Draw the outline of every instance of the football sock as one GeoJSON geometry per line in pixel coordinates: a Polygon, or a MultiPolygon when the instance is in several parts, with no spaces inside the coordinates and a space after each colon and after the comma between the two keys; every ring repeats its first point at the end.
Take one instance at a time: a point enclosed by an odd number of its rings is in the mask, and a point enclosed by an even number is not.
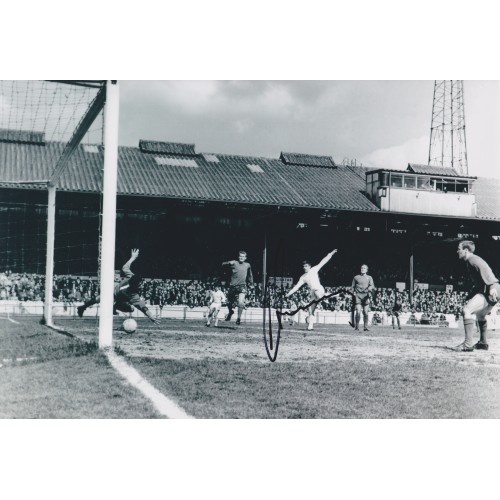
{"type": "Polygon", "coordinates": [[[92,306],[98,302],[94,299],[90,299],[83,304],[82,309],[84,310],[92,306]]]}
{"type": "Polygon", "coordinates": [[[480,332],[480,341],[484,343],[487,343],[487,321],[485,320],[483,321],[478,321],[479,328],[480,332]]]}
{"type": "Polygon", "coordinates": [[[473,341],[474,329],[475,321],[472,319],[464,319],[465,341],[465,346],[468,347],[473,347],[473,341]]]}

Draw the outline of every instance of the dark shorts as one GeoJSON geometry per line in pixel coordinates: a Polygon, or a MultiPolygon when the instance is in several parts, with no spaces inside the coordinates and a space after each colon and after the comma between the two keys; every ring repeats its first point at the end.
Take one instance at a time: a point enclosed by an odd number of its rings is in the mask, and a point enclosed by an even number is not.
{"type": "Polygon", "coordinates": [[[228,290],[227,297],[227,302],[230,304],[234,303],[238,298],[238,295],[242,293],[246,295],[247,291],[246,285],[237,285],[235,286],[230,286],[228,290]]]}
{"type": "Polygon", "coordinates": [[[147,306],[145,302],[138,293],[131,293],[127,291],[120,291],[114,295],[115,307],[117,309],[124,312],[132,312],[135,307],[140,310],[147,306]]]}
{"type": "Polygon", "coordinates": [[[371,294],[369,293],[355,293],[355,304],[358,305],[367,306],[369,303],[371,298],[371,294]]]}
{"type": "Polygon", "coordinates": [[[130,313],[134,311],[134,307],[130,303],[126,302],[116,301],[114,307],[115,309],[121,311],[121,312],[130,313]]]}

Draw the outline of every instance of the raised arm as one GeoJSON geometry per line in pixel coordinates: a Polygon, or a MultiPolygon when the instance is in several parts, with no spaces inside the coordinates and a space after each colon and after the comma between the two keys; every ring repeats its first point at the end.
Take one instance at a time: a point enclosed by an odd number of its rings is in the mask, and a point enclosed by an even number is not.
{"type": "Polygon", "coordinates": [[[122,270],[126,277],[129,278],[134,275],[133,274],[130,268],[133,262],[138,258],[139,254],[139,249],[132,249],[130,259],[123,265],[122,270]]]}
{"type": "Polygon", "coordinates": [[[332,257],[337,251],[339,250],[335,249],[333,251],[327,254],[328,255],[324,257],[317,266],[315,266],[317,270],[320,270],[325,264],[329,262],[332,257]]]}
{"type": "Polygon", "coordinates": [[[231,265],[234,261],[230,260],[232,261],[227,261],[222,263],[222,267],[223,266],[231,265]]]}
{"type": "Polygon", "coordinates": [[[304,281],[302,277],[301,277],[295,286],[287,293],[286,297],[290,297],[292,295],[299,289],[304,285],[304,281]]]}

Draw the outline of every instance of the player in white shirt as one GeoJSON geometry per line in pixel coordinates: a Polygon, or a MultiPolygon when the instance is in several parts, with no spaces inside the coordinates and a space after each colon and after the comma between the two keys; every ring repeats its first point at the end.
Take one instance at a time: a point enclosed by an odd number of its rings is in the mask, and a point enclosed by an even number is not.
{"type": "Polygon", "coordinates": [[[309,307],[309,314],[306,319],[308,325],[307,330],[313,330],[314,318],[314,312],[320,300],[325,294],[325,290],[320,282],[318,273],[323,266],[328,263],[334,254],[338,252],[336,248],[320,261],[316,266],[312,266],[308,261],[304,261],[303,264],[304,273],[300,278],[296,285],[287,293],[287,297],[289,297],[299,290],[303,285],[307,285],[310,291],[310,299],[312,303],[309,307]]]}
{"type": "Polygon", "coordinates": [[[211,327],[211,322],[212,316],[214,319],[214,326],[217,327],[218,325],[218,314],[223,302],[227,301],[225,294],[221,291],[220,286],[215,286],[213,291],[210,292],[211,296],[211,302],[209,306],[207,317],[207,321],[206,326],[211,327]]]}

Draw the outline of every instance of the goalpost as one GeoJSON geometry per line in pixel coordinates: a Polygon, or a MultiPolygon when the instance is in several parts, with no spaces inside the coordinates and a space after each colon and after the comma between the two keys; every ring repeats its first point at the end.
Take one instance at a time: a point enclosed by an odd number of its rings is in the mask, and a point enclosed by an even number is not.
{"type": "Polygon", "coordinates": [[[105,127],[104,141],[105,145],[103,191],[103,209],[100,275],[101,297],[101,316],[99,326],[99,348],[108,348],[112,346],[113,316],[114,276],[115,240],[116,226],[116,200],[117,178],[118,148],[119,95],[117,82],[107,82],[107,109],[105,115],[105,127]]]}
{"type": "MultiPolygon", "coordinates": [[[[6,218],[7,231],[6,242],[0,240],[0,251],[4,249],[7,257],[0,256],[0,266],[14,266],[16,273],[24,275],[42,270],[45,278],[43,317],[47,326],[57,329],[53,316],[55,253],[65,251],[70,256],[80,240],[85,247],[85,234],[72,239],[71,235],[58,236],[68,241],[66,249],[56,248],[56,198],[62,180],[78,176],[82,162],[88,161],[82,152],[83,138],[92,141],[91,134],[102,136],[92,150],[98,159],[93,159],[94,175],[103,177],[102,185],[97,188],[101,192],[100,227],[97,243],[90,253],[98,262],[93,268],[99,278],[101,299],[99,329],[99,346],[103,348],[112,346],[112,336],[115,239],[119,93],[117,81],[80,81],[0,81],[0,187],[11,190],[12,206],[2,207],[1,223],[6,218]],[[31,238],[35,247],[43,237],[44,230],[39,235],[19,234],[20,228],[15,229],[20,218],[9,219],[9,213],[26,212],[23,220],[28,232],[34,222],[29,219],[33,203],[22,203],[22,199],[34,199],[36,190],[17,196],[19,188],[47,188],[47,204],[39,210],[47,213],[45,264],[42,268],[40,249],[25,249],[28,256],[24,262],[25,244],[31,238]],[[21,245],[23,255],[22,261],[15,255],[21,245]],[[103,165],[99,166],[103,155],[103,165]]],[[[77,230],[85,231],[85,220],[80,219],[77,230]]],[[[81,259],[86,251],[80,249],[81,259]]],[[[71,191],[66,184],[64,191],[71,191]]]]}

